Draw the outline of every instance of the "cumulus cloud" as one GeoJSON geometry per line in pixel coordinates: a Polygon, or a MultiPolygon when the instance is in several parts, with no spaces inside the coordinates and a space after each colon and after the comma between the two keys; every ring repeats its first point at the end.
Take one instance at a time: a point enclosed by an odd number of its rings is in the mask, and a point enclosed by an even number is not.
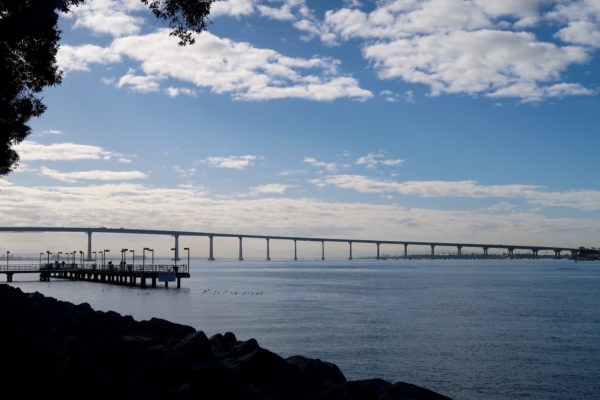
{"type": "Polygon", "coordinates": [[[204,160],[200,160],[198,164],[206,164],[211,167],[220,168],[242,170],[246,169],[254,165],[257,159],[261,157],[254,155],[242,155],[240,156],[229,156],[225,157],[217,156],[209,157],[204,160]]]}
{"type": "Polygon", "coordinates": [[[148,175],[140,171],[118,171],[96,170],[82,171],[66,172],[62,172],[42,166],[39,171],[40,175],[65,182],[69,182],[73,183],[82,180],[116,181],[124,181],[140,179],[144,179],[148,177],[148,175]]]}
{"type": "Polygon", "coordinates": [[[600,2],[593,0],[575,0],[577,1],[559,2],[555,9],[548,13],[547,18],[564,23],[566,26],[557,32],[556,36],[565,42],[594,47],[600,47],[600,2]]]}
{"type": "Polygon", "coordinates": [[[167,30],[162,29],[150,34],[129,36],[116,39],[106,48],[91,45],[79,46],[62,46],[59,50],[58,63],[65,71],[88,70],[91,63],[119,62],[124,56],[139,62],[145,77],[135,76],[130,73],[120,79],[118,85],[129,86],[147,91],[157,90],[158,78],[172,78],[210,89],[216,93],[228,93],[238,100],[266,100],[288,98],[328,101],[344,98],[363,100],[373,97],[371,92],[360,87],[356,79],[339,73],[339,60],[321,57],[303,58],[287,57],[273,50],[257,48],[251,44],[218,37],[208,32],[199,35],[194,46],[177,46],[177,40],[169,36],[167,30]]]}
{"type": "Polygon", "coordinates": [[[136,75],[134,69],[129,69],[129,71],[118,80],[115,85],[120,88],[127,87],[136,92],[142,93],[155,92],[160,90],[160,83],[161,77],[153,75],[136,75]]]}
{"type": "MultiPolygon", "coordinates": [[[[399,39],[365,46],[363,53],[366,58],[374,63],[380,77],[384,79],[399,78],[407,82],[425,84],[430,87],[432,96],[445,93],[491,94],[495,96],[512,96],[530,100],[533,89],[535,97],[552,92],[551,87],[540,88],[540,84],[560,78],[560,74],[573,64],[582,63],[588,60],[588,53],[584,48],[572,46],[560,47],[553,44],[538,42],[532,33],[489,30],[461,31],[399,39]],[[530,88],[524,91],[506,89],[524,87],[530,88]]],[[[585,94],[580,86],[571,84],[566,86],[571,89],[577,86],[576,92],[567,89],[563,94],[585,94]]]]}
{"type": "MultiPolygon", "coordinates": [[[[589,61],[590,49],[580,46],[563,46],[539,40],[534,34],[523,29],[539,25],[540,21],[550,18],[569,24],[556,35],[563,40],[578,45],[600,46],[597,12],[597,2],[586,0],[571,2],[553,2],[557,9],[547,15],[542,14],[547,2],[540,0],[514,0],[497,2],[482,0],[467,1],[457,0],[390,0],[378,3],[372,11],[366,12],[355,7],[326,11],[321,29],[323,41],[329,43],[342,40],[361,39],[366,41],[363,47],[363,57],[371,62],[381,79],[400,79],[406,82],[427,85],[432,95],[449,94],[490,95],[494,97],[513,97],[527,101],[539,101],[545,98],[595,94],[578,83],[561,82],[562,76],[569,67],[589,61]]],[[[391,102],[395,97],[385,96],[391,102]]]]}
{"type": "Polygon", "coordinates": [[[138,16],[132,15],[133,12],[147,10],[140,0],[95,0],[73,8],[71,15],[66,13],[66,17],[75,19],[74,28],[86,28],[98,34],[108,34],[114,36],[120,36],[138,33],[143,25],[144,19],[138,16]]]}
{"type": "Polygon", "coordinates": [[[59,50],[56,56],[57,63],[62,70],[66,73],[74,71],[89,71],[91,64],[107,64],[119,62],[122,58],[110,48],[105,48],[100,46],[89,44],[74,46],[64,44],[59,47],[59,50]]]}

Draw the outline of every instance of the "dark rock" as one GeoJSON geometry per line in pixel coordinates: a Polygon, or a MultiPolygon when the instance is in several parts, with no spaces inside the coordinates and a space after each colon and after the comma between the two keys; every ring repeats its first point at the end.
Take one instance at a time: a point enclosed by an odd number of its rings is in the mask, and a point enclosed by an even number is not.
{"type": "Polygon", "coordinates": [[[343,384],[347,380],[337,365],[329,362],[322,361],[319,359],[313,359],[298,355],[287,357],[286,361],[296,366],[311,378],[320,380],[336,384],[343,384]]]}
{"type": "Polygon", "coordinates": [[[379,400],[384,391],[392,384],[381,379],[369,379],[367,380],[347,381],[336,389],[323,393],[319,400],[379,400]]]}

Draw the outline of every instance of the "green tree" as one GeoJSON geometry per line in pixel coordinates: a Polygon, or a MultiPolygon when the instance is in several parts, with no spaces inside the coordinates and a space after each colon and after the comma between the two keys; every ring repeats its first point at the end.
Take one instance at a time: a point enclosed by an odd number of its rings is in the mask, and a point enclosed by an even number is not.
{"type": "MultiPolygon", "coordinates": [[[[60,32],[57,28],[59,12],[68,12],[73,8],[91,0],[0,0],[0,175],[6,175],[18,165],[19,157],[13,147],[25,139],[32,132],[28,121],[33,117],[40,116],[46,109],[40,94],[46,87],[60,84],[62,75],[56,64],[56,55],[60,38],[60,32]]],[[[205,30],[212,0],[139,0],[146,5],[156,18],[167,23],[171,29],[170,35],[178,37],[180,45],[189,45],[194,43],[193,33],[199,33],[205,30]]]]}

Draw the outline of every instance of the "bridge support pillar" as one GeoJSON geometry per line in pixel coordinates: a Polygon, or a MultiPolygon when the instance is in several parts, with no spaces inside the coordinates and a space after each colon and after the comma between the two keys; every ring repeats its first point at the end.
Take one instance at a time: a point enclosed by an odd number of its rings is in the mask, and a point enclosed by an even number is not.
{"type": "Polygon", "coordinates": [[[561,250],[557,249],[556,251],[555,249],[555,255],[556,259],[561,259],[561,250]]]}
{"type": "Polygon", "coordinates": [[[294,259],[295,261],[298,260],[297,255],[297,241],[298,240],[294,239],[294,259]]]}
{"type": "Polygon", "coordinates": [[[380,243],[376,243],[377,247],[377,252],[376,259],[378,260],[382,259],[380,257],[380,243]]]}
{"type": "Polygon", "coordinates": [[[324,245],[324,240],[321,240],[322,248],[322,255],[321,260],[325,260],[324,245]]]}
{"type": "Polygon", "coordinates": [[[489,256],[488,255],[488,247],[483,247],[484,258],[485,257],[489,256]]]}
{"type": "Polygon", "coordinates": [[[352,249],[352,243],[351,241],[347,243],[349,243],[349,258],[347,259],[352,260],[353,260],[352,249]]]}
{"type": "MultiPolygon", "coordinates": [[[[174,260],[175,262],[180,260],[179,255],[179,235],[174,235],[175,242],[174,245],[174,260]]],[[[136,260],[133,260],[133,264],[135,261],[136,260]]]]}
{"type": "Polygon", "coordinates": [[[239,261],[243,261],[244,260],[243,255],[243,251],[242,238],[240,235],[239,240],[239,255],[238,259],[239,261]]]}
{"type": "Polygon", "coordinates": [[[93,232],[89,231],[87,233],[87,254],[86,261],[93,261],[92,254],[92,233],[93,232]]]}
{"type": "Polygon", "coordinates": [[[404,246],[404,259],[408,259],[408,244],[405,243],[404,246]]]}
{"type": "Polygon", "coordinates": [[[571,254],[573,259],[576,261],[578,260],[578,251],[576,250],[571,250],[571,254]]]}
{"type": "Polygon", "coordinates": [[[537,259],[538,257],[538,249],[532,249],[533,258],[537,259]]]}
{"type": "Polygon", "coordinates": [[[460,246],[457,246],[457,254],[459,258],[462,256],[462,246],[458,245],[460,246]]]}
{"type": "Polygon", "coordinates": [[[508,255],[510,259],[513,259],[514,257],[514,249],[512,248],[508,248],[508,255]]]}
{"type": "Polygon", "coordinates": [[[210,261],[214,261],[215,260],[214,255],[213,238],[212,234],[210,237],[209,235],[209,256],[208,260],[210,261]]]}
{"type": "Polygon", "coordinates": [[[270,239],[268,238],[266,238],[266,260],[269,261],[271,260],[270,255],[270,239]]]}
{"type": "Polygon", "coordinates": [[[431,247],[431,259],[434,259],[435,257],[435,245],[432,244],[431,247]]]}

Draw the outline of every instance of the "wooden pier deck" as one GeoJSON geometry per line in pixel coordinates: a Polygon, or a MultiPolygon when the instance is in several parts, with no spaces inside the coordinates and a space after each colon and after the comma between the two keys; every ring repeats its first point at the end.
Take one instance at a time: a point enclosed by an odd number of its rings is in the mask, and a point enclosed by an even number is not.
{"type": "Polygon", "coordinates": [[[177,288],[181,288],[181,278],[190,278],[189,266],[185,264],[177,265],[120,265],[72,264],[44,263],[42,264],[17,264],[0,266],[0,274],[6,274],[6,282],[13,282],[14,274],[39,274],[40,281],[49,281],[53,278],[94,282],[134,287],[138,285],[143,288],[149,287],[156,288],[158,283],[163,283],[166,288],[170,282],[176,282],[177,288]]]}

